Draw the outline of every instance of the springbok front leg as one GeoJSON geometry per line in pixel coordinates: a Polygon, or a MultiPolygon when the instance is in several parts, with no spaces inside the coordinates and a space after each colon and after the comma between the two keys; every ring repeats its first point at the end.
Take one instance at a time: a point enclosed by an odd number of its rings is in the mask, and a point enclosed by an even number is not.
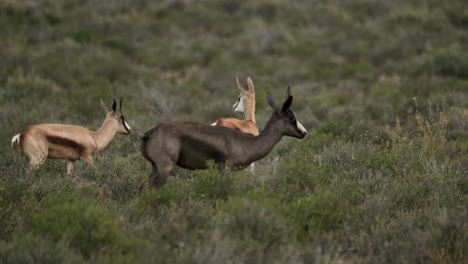
{"type": "Polygon", "coordinates": [[[67,162],[67,175],[71,175],[72,172],[74,167],[74,162],[76,161],[72,160],[69,159],[67,162]]]}
{"type": "Polygon", "coordinates": [[[86,154],[80,157],[81,161],[82,160],[90,167],[95,171],[96,171],[96,167],[95,167],[93,158],[92,154],[86,154]]]}
{"type": "Polygon", "coordinates": [[[91,154],[87,155],[85,155],[79,158],[82,160],[87,164],[92,167],[94,168],[95,167],[94,164],[93,158],[91,154]]]}

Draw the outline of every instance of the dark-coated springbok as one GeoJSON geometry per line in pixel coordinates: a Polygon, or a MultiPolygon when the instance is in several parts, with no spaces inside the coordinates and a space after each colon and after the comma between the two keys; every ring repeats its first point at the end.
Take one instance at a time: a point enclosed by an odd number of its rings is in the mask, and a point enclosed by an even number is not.
{"type": "Polygon", "coordinates": [[[94,132],[80,126],[57,124],[43,124],[31,125],[12,138],[12,147],[20,149],[23,154],[28,158],[31,169],[37,168],[44,163],[47,158],[56,159],[67,159],[67,174],[71,173],[73,169],[75,161],[79,159],[94,167],[93,155],[102,150],[107,146],[117,133],[128,135],[131,128],[125,121],[122,111],[122,99],[120,99],[120,112],[116,111],[117,103],[114,97],[112,107],[112,111],[109,111],[103,101],[99,101],[106,112],[106,118],[100,128],[94,132]]]}
{"type": "Polygon", "coordinates": [[[284,136],[299,138],[304,138],[307,133],[306,129],[297,121],[293,112],[290,108],[293,100],[288,86],[287,93],[287,98],[281,107],[277,106],[271,94],[268,92],[268,103],[274,110],[263,131],[256,137],[250,136],[230,128],[219,126],[212,126],[200,123],[185,121],[163,123],[150,130],[143,135],[141,148],[142,154],[152,165],[152,173],[149,180],[149,185],[157,189],[163,185],[175,165],[191,170],[207,168],[207,161],[212,160],[218,165],[221,170],[227,169],[241,169],[266,156],[280,140],[284,136]]]}
{"type": "Polygon", "coordinates": [[[215,121],[212,125],[217,126],[223,126],[231,128],[238,130],[243,133],[254,136],[259,136],[259,131],[256,124],[255,115],[255,92],[253,83],[250,77],[247,78],[248,89],[241,85],[237,77],[236,76],[237,87],[242,91],[233,107],[234,112],[243,112],[246,120],[240,120],[236,118],[221,118],[215,121]]]}

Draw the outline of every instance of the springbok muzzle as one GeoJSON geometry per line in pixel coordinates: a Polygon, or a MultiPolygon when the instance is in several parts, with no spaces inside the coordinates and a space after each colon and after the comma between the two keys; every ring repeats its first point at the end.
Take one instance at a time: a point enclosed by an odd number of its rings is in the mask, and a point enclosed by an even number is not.
{"type": "Polygon", "coordinates": [[[125,123],[124,121],[124,124],[127,130],[130,131],[131,129],[131,128],[126,121],[125,123]]]}
{"type": "Polygon", "coordinates": [[[125,120],[125,119],[122,114],[122,122],[126,131],[127,132],[123,134],[127,135],[131,133],[131,128],[125,120]]]}
{"type": "Polygon", "coordinates": [[[298,130],[299,128],[299,131],[305,135],[309,134],[308,133],[307,131],[302,124],[298,121],[297,120],[297,125],[296,123],[298,130]]]}

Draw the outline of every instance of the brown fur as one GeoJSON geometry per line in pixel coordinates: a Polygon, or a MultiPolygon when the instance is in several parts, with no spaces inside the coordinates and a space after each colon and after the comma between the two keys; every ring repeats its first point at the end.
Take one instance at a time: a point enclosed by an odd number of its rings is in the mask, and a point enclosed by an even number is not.
{"type": "Polygon", "coordinates": [[[222,126],[234,129],[251,136],[258,136],[259,132],[257,127],[255,123],[249,120],[241,120],[234,118],[221,118],[216,121],[215,126],[222,126]]]}

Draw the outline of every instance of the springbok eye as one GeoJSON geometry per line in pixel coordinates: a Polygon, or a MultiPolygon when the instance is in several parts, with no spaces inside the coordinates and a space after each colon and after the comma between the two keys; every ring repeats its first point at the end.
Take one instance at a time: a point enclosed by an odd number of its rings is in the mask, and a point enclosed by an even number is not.
{"type": "Polygon", "coordinates": [[[290,122],[294,122],[296,119],[294,115],[287,115],[287,120],[292,121],[290,122]]]}
{"type": "Polygon", "coordinates": [[[297,120],[296,122],[296,117],[294,116],[288,116],[288,121],[292,124],[296,124],[297,120]]]}

